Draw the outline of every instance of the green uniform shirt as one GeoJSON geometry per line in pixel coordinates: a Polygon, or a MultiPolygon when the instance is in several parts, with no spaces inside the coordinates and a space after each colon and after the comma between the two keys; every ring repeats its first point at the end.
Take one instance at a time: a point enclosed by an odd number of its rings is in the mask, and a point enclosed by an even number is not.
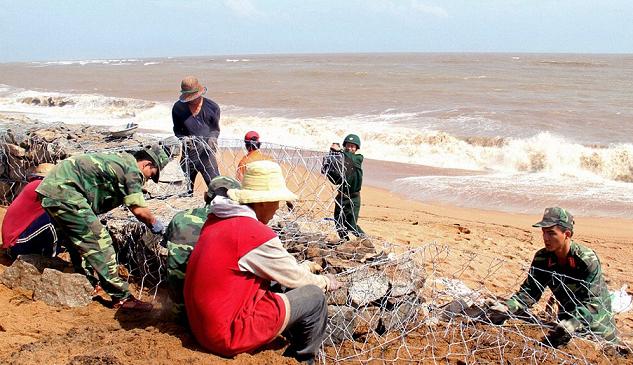
{"type": "Polygon", "coordinates": [[[170,297],[174,303],[173,313],[185,320],[184,313],[184,296],[183,294],[185,275],[187,264],[192,251],[198,240],[202,227],[206,221],[207,217],[212,211],[211,205],[200,208],[195,208],[177,213],[169,224],[165,234],[168,252],[167,263],[168,280],[170,297]]]}
{"type": "Polygon", "coordinates": [[[120,205],[146,207],[146,203],[143,197],[142,189],[145,179],[137,164],[135,157],[127,153],[90,153],[71,157],[60,162],[56,166],[42,182],[36,190],[40,194],[48,198],[43,205],[52,206],[58,204],[74,205],[84,200],[88,202],[95,214],[101,214],[109,211],[120,205]]]}
{"type": "Polygon", "coordinates": [[[343,151],[343,154],[352,161],[354,167],[350,173],[346,173],[345,185],[344,183],[339,190],[351,193],[355,193],[360,191],[362,186],[363,175],[362,164],[364,158],[362,154],[354,153],[343,151]]]}
{"type": "Polygon", "coordinates": [[[512,313],[529,308],[541,298],[545,287],[549,287],[559,304],[558,319],[563,320],[571,320],[577,332],[597,335],[609,341],[616,341],[616,331],[612,313],[610,296],[602,274],[600,262],[594,251],[589,248],[572,241],[566,265],[559,265],[555,254],[542,249],[535,254],[527,278],[521,286],[518,292],[511,297],[506,303],[512,313]]]}

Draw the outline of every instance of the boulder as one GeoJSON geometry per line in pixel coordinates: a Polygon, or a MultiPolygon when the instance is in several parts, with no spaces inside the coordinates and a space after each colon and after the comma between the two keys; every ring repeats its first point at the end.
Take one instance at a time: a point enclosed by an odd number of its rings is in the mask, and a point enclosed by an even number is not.
{"type": "Polygon", "coordinates": [[[349,297],[354,304],[359,307],[364,306],[385,296],[389,289],[389,281],[383,272],[370,269],[365,269],[354,272],[350,277],[349,282],[349,297]]]}
{"type": "Polygon", "coordinates": [[[18,258],[10,267],[6,268],[4,272],[0,276],[0,281],[6,286],[12,289],[19,287],[29,290],[35,290],[41,279],[41,273],[39,269],[31,264],[18,258]]]}
{"type": "Polygon", "coordinates": [[[65,273],[47,268],[43,272],[39,284],[35,287],[33,299],[40,300],[52,306],[77,307],[86,306],[92,302],[92,296],[93,288],[85,275],[74,273],[65,273]]]}
{"type": "Polygon", "coordinates": [[[353,340],[352,335],[356,326],[356,313],[354,308],[346,306],[336,306],[330,305],[328,308],[328,323],[325,340],[324,341],[325,345],[332,346],[340,343],[345,340],[353,340]]]}

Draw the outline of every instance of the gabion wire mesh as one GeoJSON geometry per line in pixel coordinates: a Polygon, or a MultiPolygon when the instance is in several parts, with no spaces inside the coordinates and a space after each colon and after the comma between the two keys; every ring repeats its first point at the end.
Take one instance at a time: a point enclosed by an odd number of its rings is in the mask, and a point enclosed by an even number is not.
{"type": "MultiPolygon", "coordinates": [[[[320,263],[326,272],[335,274],[344,285],[341,289],[328,294],[329,318],[327,333],[320,355],[321,362],[396,363],[560,363],[579,364],[620,362],[626,359],[604,341],[577,337],[564,349],[554,349],[539,342],[552,327],[552,309],[541,300],[526,317],[514,317],[501,326],[491,325],[482,314],[488,309],[490,302],[511,294],[524,279],[527,267],[507,260],[432,242],[413,248],[399,246],[383,240],[364,238],[343,242],[338,239],[332,218],[337,188],[322,173],[325,152],[303,150],[295,147],[263,143],[261,152],[281,165],[289,188],[300,197],[293,206],[281,208],[271,224],[277,230],[284,245],[298,260],[312,260],[320,263]]],[[[135,151],[152,142],[158,142],[157,138],[139,135],[123,139],[109,139],[96,127],[49,126],[22,131],[4,130],[0,138],[0,197],[5,205],[10,203],[26,182],[28,173],[39,163],[57,161],[77,153],[135,151]]],[[[242,141],[221,139],[211,145],[203,140],[189,141],[171,138],[162,142],[172,161],[162,172],[159,183],[148,182],[146,198],[152,211],[167,223],[178,211],[204,205],[201,193],[205,187],[201,177],[191,183],[188,168],[196,165],[196,160],[214,160],[210,174],[234,175],[239,161],[244,155],[242,141]],[[197,186],[192,196],[189,183],[197,186]]],[[[164,282],[166,251],[161,244],[161,237],[152,234],[123,207],[100,216],[111,232],[122,269],[129,279],[140,286],[139,294],[156,295],[158,287],[164,282]]],[[[626,277],[610,278],[617,283],[629,282],[626,277]]],[[[628,339],[630,334],[624,333],[621,338],[628,339]]],[[[625,343],[620,349],[630,349],[625,343]]]]}

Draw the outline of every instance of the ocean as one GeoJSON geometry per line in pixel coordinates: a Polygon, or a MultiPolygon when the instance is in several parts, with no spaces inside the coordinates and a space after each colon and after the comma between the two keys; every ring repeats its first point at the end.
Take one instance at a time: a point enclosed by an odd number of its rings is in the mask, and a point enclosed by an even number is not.
{"type": "Polygon", "coordinates": [[[263,55],[44,61],[0,64],[0,122],[34,121],[95,124],[108,126],[133,122],[151,133],[171,135],[171,107],[179,94],[180,79],[189,74],[196,75],[208,88],[207,96],[222,106],[221,138],[239,139],[249,130],[258,130],[263,141],[326,151],[332,142],[339,141],[348,133],[356,133],[362,138],[361,152],[366,158],[434,167],[432,175],[402,177],[388,184],[391,190],[417,200],[486,209],[537,214],[547,206],[561,205],[579,216],[633,217],[633,55],[523,54],[422,54],[263,55]]]}

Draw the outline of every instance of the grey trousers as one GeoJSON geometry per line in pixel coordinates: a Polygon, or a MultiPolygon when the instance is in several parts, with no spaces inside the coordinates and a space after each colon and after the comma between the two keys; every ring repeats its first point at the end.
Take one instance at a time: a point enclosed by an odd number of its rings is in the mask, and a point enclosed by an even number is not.
{"type": "Polygon", "coordinates": [[[284,353],[284,356],[294,357],[297,361],[312,363],[324,339],[327,322],[327,305],[324,293],[320,288],[314,285],[309,285],[291,290],[285,293],[290,305],[290,318],[283,335],[289,340],[290,344],[284,353]]]}

